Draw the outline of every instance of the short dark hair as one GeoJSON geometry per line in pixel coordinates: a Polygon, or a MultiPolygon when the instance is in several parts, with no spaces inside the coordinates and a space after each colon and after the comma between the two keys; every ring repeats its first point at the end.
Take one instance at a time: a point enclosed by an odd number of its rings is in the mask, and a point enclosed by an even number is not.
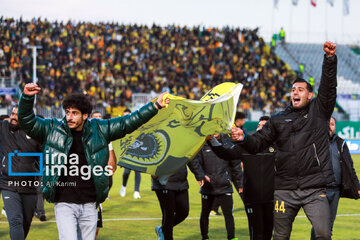
{"type": "Polygon", "coordinates": [[[112,118],[111,114],[107,113],[109,114],[105,114],[103,118],[104,119],[111,119],[112,118]]]}
{"type": "Polygon", "coordinates": [[[131,113],[131,110],[128,108],[126,108],[123,112],[123,113],[127,112],[131,113]]]}
{"type": "Polygon", "coordinates": [[[236,112],[235,120],[236,119],[245,119],[246,116],[245,113],[241,112],[236,112]]]}
{"type": "Polygon", "coordinates": [[[6,115],[0,115],[0,120],[4,120],[6,118],[10,118],[10,116],[5,114],[6,115]]]}
{"type": "Polygon", "coordinates": [[[332,117],[329,119],[333,118],[336,124],[337,120],[334,116],[330,116],[332,117]]]}
{"type": "Polygon", "coordinates": [[[262,116],[259,118],[259,122],[262,121],[267,121],[271,118],[268,116],[262,116]]]}
{"type": "Polygon", "coordinates": [[[306,83],[306,87],[309,92],[313,92],[313,88],[311,84],[304,79],[300,78],[296,78],[294,82],[292,83],[294,84],[298,82],[302,82],[306,83]]]}
{"type": "Polygon", "coordinates": [[[69,108],[76,108],[83,114],[88,114],[90,117],[90,115],[92,111],[92,107],[91,103],[87,97],[87,96],[82,93],[72,93],[65,97],[64,101],[63,102],[63,109],[65,110],[69,108]]]}

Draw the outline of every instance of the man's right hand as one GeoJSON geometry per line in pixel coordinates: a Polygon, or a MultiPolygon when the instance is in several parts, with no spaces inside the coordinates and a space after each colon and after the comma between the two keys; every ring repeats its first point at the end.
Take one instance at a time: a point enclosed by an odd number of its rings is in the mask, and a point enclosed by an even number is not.
{"type": "Polygon", "coordinates": [[[32,96],[38,93],[41,89],[42,88],[38,87],[38,85],[33,83],[29,83],[25,85],[24,90],[24,94],[31,96],[32,96]]]}
{"type": "Polygon", "coordinates": [[[336,50],[336,44],[331,42],[326,41],[324,44],[323,48],[325,53],[327,54],[325,55],[329,58],[333,56],[335,54],[336,50]]]}
{"type": "Polygon", "coordinates": [[[236,141],[242,141],[244,138],[244,133],[242,129],[236,127],[232,127],[232,132],[231,130],[232,135],[232,139],[236,141]]]}

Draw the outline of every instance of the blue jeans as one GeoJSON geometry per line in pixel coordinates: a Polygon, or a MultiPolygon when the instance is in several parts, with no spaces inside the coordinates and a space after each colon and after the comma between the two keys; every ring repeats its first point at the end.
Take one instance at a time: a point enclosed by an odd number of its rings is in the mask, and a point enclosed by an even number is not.
{"type": "Polygon", "coordinates": [[[86,240],[91,239],[95,239],[98,213],[95,202],[83,204],[79,204],[62,202],[56,202],[54,207],[59,237],[60,240],[79,240],[81,239],[86,240]]]}
{"type": "MultiPolygon", "coordinates": [[[[334,223],[337,213],[338,205],[340,197],[340,193],[339,188],[328,188],[326,191],[326,195],[329,202],[330,208],[330,224],[331,236],[334,223]]],[[[315,240],[314,230],[312,227],[311,234],[311,240],[315,240]]]]}
{"type": "Polygon", "coordinates": [[[25,239],[29,231],[36,206],[37,198],[37,194],[23,194],[5,190],[1,191],[3,199],[4,206],[9,224],[9,230],[10,238],[16,240],[20,240],[25,239]]]}

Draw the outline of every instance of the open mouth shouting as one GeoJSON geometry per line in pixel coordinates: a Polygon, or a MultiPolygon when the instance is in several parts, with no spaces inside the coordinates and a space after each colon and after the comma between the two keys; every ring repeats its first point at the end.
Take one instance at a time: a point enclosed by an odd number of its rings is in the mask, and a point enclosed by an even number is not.
{"type": "Polygon", "coordinates": [[[296,96],[294,96],[293,99],[293,105],[295,106],[299,106],[301,104],[301,100],[300,97],[296,96]]]}

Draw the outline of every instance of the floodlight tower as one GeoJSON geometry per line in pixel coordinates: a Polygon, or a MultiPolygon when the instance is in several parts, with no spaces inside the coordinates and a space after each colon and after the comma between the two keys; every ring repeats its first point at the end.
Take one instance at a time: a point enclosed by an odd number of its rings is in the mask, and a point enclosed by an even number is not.
{"type": "MultiPolygon", "coordinates": [[[[29,46],[26,48],[31,49],[32,49],[33,66],[33,83],[36,84],[37,82],[37,76],[36,71],[37,63],[36,58],[37,60],[37,49],[42,49],[42,46],[29,46]]],[[[36,100],[36,96],[35,94],[34,106],[35,106],[36,100]]]]}
{"type": "Polygon", "coordinates": [[[37,53],[37,49],[42,49],[42,46],[29,46],[26,48],[32,49],[33,66],[33,83],[35,83],[36,85],[37,80],[36,69],[37,63],[36,59],[37,53]]]}

